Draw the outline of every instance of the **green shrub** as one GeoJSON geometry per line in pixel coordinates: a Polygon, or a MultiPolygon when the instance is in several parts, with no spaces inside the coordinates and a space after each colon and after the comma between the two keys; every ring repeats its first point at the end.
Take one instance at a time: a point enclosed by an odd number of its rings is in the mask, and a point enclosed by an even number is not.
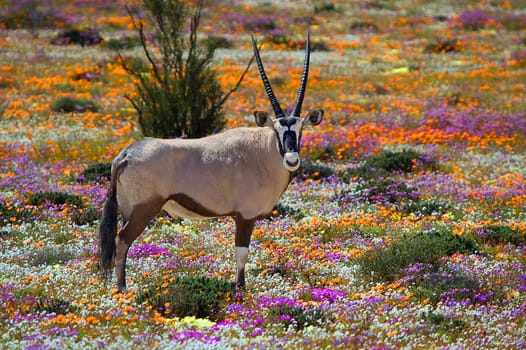
{"type": "Polygon", "coordinates": [[[369,20],[359,20],[351,23],[350,28],[351,31],[365,32],[374,33],[379,31],[379,29],[377,25],[373,22],[369,20]]]}
{"type": "Polygon", "coordinates": [[[81,46],[89,46],[96,45],[103,41],[103,39],[98,32],[90,29],[68,29],[63,32],[59,34],[54,38],[52,39],[51,44],[56,45],[66,45],[77,44],[81,46]]]}
{"type": "Polygon", "coordinates": [[[424,200],[422,201],[412,201],[408,203],[402,208],[402,212],[408,214],[412,213],[419,216],[423,216],[440,215],[444,214],[451,208],[450,204],[439,201],[431,200],[424,200]]]}
{"type": "Polygon", "coordinates": [[[415,190],[403,183],[398,183],[389,179],[371,179],[361,183],[354,189],[342,191],[342,193],[338,194],[335,199],[341,204],[357,201],[372,203],[378,203],[393,204],[398,203],[404,200],[416,200],[418,196],[415,190]]]}
{"type": "Polygon", "coordinates": [[[226,48],[228,49],[233,47],[232,41],[227,38],[222,36],[215,36],[211,35],[213,36],[208,36],[205,40],[205,44],[212,47],[217,48],[226,48]]]}
{"type": "Polygon", "coordinates": [[[81,174],[78,178],[78,181],[83,182],[97,181],[102,179],[105,180],[109,180],[111,176],[111,163],[96,163],[88,166],[81,174]]]}
{"type": "Polygon", "coordinates": [[[367,252],[357,260],[362,275],[369,276],[376,280],[382,280],[393,281],[399,277],[402,269],[412,264],[418,263],[429,264],[433,265],[438,263],[440,258],[451,255],[454,253],[472,253],[476,251],[477,247],[475,241],[471,238],[463,236],[454,235],[448,230],[443,229],[427,232],[421,232],[413,236],[397,241],[386,247],[377,249],[367,252]]]}
{"type": "Polygon", "coordinates": [[[284,217],[293,217],[297,220],[298,220],[304,217],[303,213],[299,210],[287,205],[283,204],[280,202],[274,206],[271,216],[271,218],[284,217]]]}
{"type": "Polygon", "coordinates": [[[32,216],[30,211],[24,208],[21,208],[11,204],[0,202],[0,226],[5,226],[11,223],[15,223],[20,224],[20,223],[29,221],[32,216]]]}
{"type": "Polygon", "coordinates": [[[228,298],[230,298],[235,289],[233,283],[223,280],[213,278],[193,276],[187,277],[176,277],[174,281],[165,286],[153,286],[137,295],[137,303],[146,303],[163,315],[169,317],[179,317],[194,316],[200,318],[208,318],[213,321],[219,321],[224,317],[223,310],[228,298]]]}
{"type": "Polygon", "coordinates": [[[55,233],[53,239],[54,244],[59,245],[65,245],[69,243],[74,240],[76,236],[72,232],[68,231],[64,231],[59,233],[55,233]]]}
{"type": "Polygon", "coordinates": [[[429,44],[424,48],[424,52],[429,53],[445,53],[456,52],[460,50],[457,39],[441,38],[437,38],[434,42],[429,44]]]}
{"type": "Polygon", "coordinates": [[[30,205],[37,206],[43,205],[48,202],[54,205],[58,205],[69,204],[74,206],[78,208],[83,208],[84,206],[81,196],[60,192],[54,192],[40,192],[28,195],[27,199],[30,205]]]}
{"type": "Polygon", "coordinates": [[[29,257],[29,261],[32,266],[36,266],[64,264],[69,261],[77,257],[75,253],[67,247],[61,246],[45,246],[38,249],[29,257]]]}
{"type": "Polygon", "coordinates": [[[477,232],[475,235],[479,241],[484,243],[501,244],[526,244],[526,235],[519,230],[515,230],[508,226],[489,225],[485,227],[477,232]]]}
{"type": "Polygon", "coordinates": [[[119,63],[129,71],[134,72],[134,74],[148,75],[149,73],[149,68],[147,64],[140,58],[136,57],[119,56],[119,63]]]}
{"type": "Polygon", "coordinates": [[[35,305],[31,309],[31,313],[41,313],[54,314],[58,315],[60,314],[65,315],[71,312],[74,312],[78,309],[68,301],[60,298],[39,297],[36,301],[35,305]]]}
{"type": "Polygon", "coordinates": [[[393,173],[408,173],[413,171],[417,167],[421,167],[425,169],[436,169],[436,165],[435,161],[416,151],[412,150],[404,150],[402,151],[384,151],[378,154],[373,155],[366,159],[363,165],[356,169],[347,169],[340,172],[340,177],[342,177],[347,183],[349,179],[356,177],[361,177],[367,179],[378,178],[387,176],[393,173]]]}
{"type": "Polygon", "coordinates": [[[336,171],[333,169],[319,162],[304,161],[306,162],[302,162],[301,166],[293,175],[294,177],[305,180],[305,179],[318,180],[326,178],[332,176],[336,175],[336,171]]]}
{"type": "Polygon", "coordinates": [[[337,10],[336,6],[332,2],[324,0],[325,1],[318,1],[314,8],[314,12],[317,14],[319,14],[325,12],[336,12],[337,10]]]}
{"type": "Polygon", "coordinates": [[[421,300],[429,299],[432,304],[437,304],[440,300],[451,299],[459,301],[469,299],[474,302],[477,302],[480,295],[481,287],[478,281],[465,275],[456,273],[450,274],[446,274],[433,273],[424,276],[415,283],[412,287],[412,289],[414,296],[421,300]]]}
{"type": "Polygon", "coordinates": [[[422,314],[422,318],[425,322],[430,324],[435,327],[439,330],[449,334],[450,333],[457,333],[463,329],[464,329],[466,325],[466,321],[460,319],[445,315],[441,313],[429,311],[429,312],[422,314]]]}
{"type": "Polygon", "coordinates": [[[60,23],[68,25],[69,23],[64,23],[65,18],[64,15],[57,11],[62,7],[58,6],[51,6],[50,9],[44,9],[40,0],[27,0],[23,1],[3,1],[0,10],[0,29],[23,29],[55,28],[59,22],[60,23]]]}
{"type": "Polygon", "coordinates": [[[95,208],[90,206],[86,208],[78,208],[72,211],[70,215],[71,220],[77,225],[81,226],[82,225],[87,225],[92,224],[96,221],[100,219],[100,213],[95,208]]]}
{"type": "Polygon", "coordinates": [[[137,112],[139,124],[145,136],[168,138],[184,136],[192,138],[201,137],[219,131],[225,125],[223,106],[230,94],[236,91],[247,70],[248,66],[235,87],[226,93],[223,92],[215,73],[211,67],[216,45],[214,41],[207,41],[206,47],[200,47],[197,32],[200,21],[202,1],[198,1],[196,10],[190,21],[190,36],[185,31],[188,10],[182,0],[145,0],[143,6],[150,19],[150,27],[155,30],[154,36],[158,45],[159,55],[153,54],[151,41],[147,39],[142,20],[128,7],[128,11],[147,59],[148,70],[146,74],[121,60],[122,67],[135,79],[136,97],[126,96],[137,112]]]}
{"type": "Polygon", "coordinates": [[[53,102],[52,101],[51,110],[57,112],[63,112],[67,113],[74,112],[87,112],[85,111],[98,112],[100,108],[92,101],[88,99],[80,98],[82,99],[70,97],[62,97],[57,100],[53,102]]]}
{"type": "Polygon", "coordinates": [[[422,156],[421,154],[415,151],[411,150],[404,150],[400,152],[386,151],[379,154],[372,156],[366,160],[365,167],[384,170],[390,173],[395,172],[410,172],[413,170],[416,161],[421,160],[422,156]]]}
{"type": "Polygon", "coordinates": [[[124,36],[120,38],[113,38],[106,40],[102,43],[102,47],[106,49],[114,51],[118,51],[130,49],[134,48],[140,45],[140,40],[136,37],[124,36]]]}
{"type": "Polygon", "coordinates": [[[306,310],[298,306],[283,305],[278,307],[270,309],[268,315],[272,319],[278,320],[285,328],[289,328],[290,325],[293,325],[298,331],[303,329],[310,325],[319,325],[327,320],[327,316],[320,310],[315,309],[313,310],[306,310]]]}

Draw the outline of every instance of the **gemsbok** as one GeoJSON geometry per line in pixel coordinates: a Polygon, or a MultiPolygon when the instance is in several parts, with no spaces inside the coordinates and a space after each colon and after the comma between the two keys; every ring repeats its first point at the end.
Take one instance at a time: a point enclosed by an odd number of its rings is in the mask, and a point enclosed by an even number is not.
{"type": "Polygon", "coordinates": [[[250,239],[256,220],[267,217],[271,212],[291,180],[291,174],[300,167],[299,151],[302,128],[306,125],[317,125],[322,121],[324,112],[320,109],[312,110],[302,118],[300,116],[308,79],[310,52],[310,40],[308,35],[306,42],[304,64],[300,87],[291,114],[285,115],[273,91],[264,69],[255,38],[252,36],[252,43],[261,78],[275,114],[275,120],[266,111],[254,111],[256,127],[240,127],[198,139],[167,139],[145,138],[131,144],[122,150],[112,163],[111,180],[105,203],[99,230],[100,248],[100,266],[106,278],[110,276],[114,264],[116,268],[118,292],[126,293],[126,282],[125,273],[127,254],[131,244],[141,233],[152,219],[163,209],[173,217],[202,218],[233,216],[235,224],[236,287],[245,288],[245,265],[248,259],[250,239]],[[117,217],[119,209],[124,223],[117,235],[117,217]]]}

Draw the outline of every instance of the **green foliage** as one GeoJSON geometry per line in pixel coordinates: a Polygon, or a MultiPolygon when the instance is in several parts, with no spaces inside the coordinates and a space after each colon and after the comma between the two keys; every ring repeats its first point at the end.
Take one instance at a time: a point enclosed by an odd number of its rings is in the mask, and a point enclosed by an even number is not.
{"type": "Polygon", "coordinates": [[[415,282],[415,284],[411,287],[415,297],[421,300],[429,299],[432,304],[436,304],[442,300],[447,299],[451,299],[459,301],[469,299],[474,302],[476,302],[481,289],[481,287],[478,281],[466,275],[456,273],[450,274],[446,274],[432,273],[424,276],[415,282]]]}
{"type": "Polygon", "coordinates": [[[75,237],[75,235],[70,232],[66,231],[62,232],[54,234],[54,237],[53,242],[58,245],[64,245],[72,241],[75,237]]]}
{"type": "Polygon", "coordinates": [[[205,42],[206,46],[210,46],[214,48],[232,48],[233,46],[232,42],[228,38],[221,36],[215,36],[211,35],[213,36],[208,36],[205,40],[205,42]]]}
{"type": "Polygon", "coordinates": [[[113,38],[106,40],[102,43],[102,48],[114,51],[118,51],[131,49],[136,47],[140,45],[140,40],[136,37],[124,36],[120,38],[113,38]]]}
{"type": "Polygon", "coordinates": [[[280,263],[274,266],[269,266],[266,270],[266,274],[271,276],[273,275],[280,276],[285,279],[294,279],[297,272],[295,269],[283,263],[280,263]]]}
{"type": "Polygon", "coordinates": [[[378,26],[373,22],[369,20],[358,20],[351,23],[350,28],[351,31],[366,32],[370,32],[375,33],[373,32],[378,32],[379,30],[378,26]]]}
{"type": "Polygon", "coordinates": [[[348,203],[354,201],[361,201],[371,203],[378,203],[395,204],[405,200],[414,200],[419,199],[414,189],[403,183],[398,183],[393,180],[387,179],[379,179],[373,178],[361,183],[353,189],[343,191],[334,198],[341,204],[348,203]]]}
{"type": "Polygon", "coordinates": [[[140,58],[132,57],[128,57],[120,56],[120,63],[127,71],[132,72],[134,73],[132,74],[137,74],[145,76],[148,76],[149,72],[149,68],[147,64],[142,60],[140,58]]]}
{"type": "Polygon", "coordinates": [[[422,216],[441,215],[447,212],[451,207],[450,203],[445,203],[441,201],[434,200],[430,199],[432,200],[412,201],[408,203],[402,208],[402,212],[408,214],[412,213],[418,216],[422,216]]]}
{"type": "Polygon", "coordinates": [[[366,253],[358,259],[358,263],[361,273],[366,276],[370,276],[376,280],[383,280],[392,281],[400,276],[400,271],[411,264],[420,263],[433,265],[438,263],[440,258],[451,255],[454,253],[473,253],[477,250],[477,246],[474,240],[468,237],[455,235],[447,230],[443,229],[426,232],[421,232],[411,237],[407,237],[399,241],[396,241],[386,247],[372,250],[366,253]]]}
{"type": "Polygon", "coordinates": [[[429,44],[424,48],[424,52],[429,53],[447,53],[460,51],[460,49],[458,43],[456,39],[444,38],[437,38],[434,42],[429,44]]]}
{"type": "Polygon", "coordinates": [[[20,208],[8,203],[0,202],[0,226],[4,226],[10,223],[16,223],[20,224],[21,222],[25,222],[29,220],[31,216],[31,212],[24,208],[20,208]]]}
{"type": "Polygon", "coordinates": [[[190,21],[190,35],[187,36],[184,29],[188,11],[183,1],[176,0],[145,0],[144,8],[150,17],[151,26],[155,31],[155,37],[160,54],[154,55],[145,34],[142,20],[137,20],[136,15],[129,9],[128,13],[132,19],[148,62],[148,69],[146,73],[141,69],[136,69],[121,59],[122,65],[130,75],[134,77],[137,97],[127,96],[139,115],[139,124],[145,136],[168,138],[184,136],[192,138],[201,137],[221,130],[225,123],[222,107],[229,95],[236,90],[246,72],[241,77],[236,87],[225,94],[222,89],[211,66],[217,42],[207,41],[206,47],[200,47],[197,38],[197,33],[201,12],[201,1],[198,2],[196,10],[190,21]]]}
{"type": "Polygon", "coordinates": [[[23,1],[2,2],[2,8],[0,12],[0,29],[27,29],[52,28],[56,26],[56,23],[64,22],[64,16],[51,10],[45,10],[41,5],[42,1],[36,0],[27,0],[23,1]]]}
{"type": "Polygon", "coordinates": [[[304,161],[306,162],[302,162],[301,167],[292,175],[297,178],[304,179],[318,180],[326,178],[330,176],[336,175],[336,171],[333,169],[319,162],[304,161]]]}
{"type": "Polygon", "coordinates": [[[310,325],[317,325],[327,321],[327,316],[320,310],[315,309],[313,310],[306,310],[298,306],[283,305],[276,308],[269,309],[269,317],[277,320],[282,323],[285,328],[289,328],[292,324],[298,331],[303,329],[310,325]]]}
{"type": "Polygon", "coordinates": [[[270,34],[265,37],[265,40],[274,44],[279,45],[288,45],[290,41],[290,39],[286,36],[283,34],[270,34]]]}
{"type": "Polygon", "coordinates": [[[466,321],[460,319],[445,315],[441,313],[429,311],[429,312],[422,314],[422,318],[426,323],[430,324],[440,330],[447,333],[457,333],[466,327],[466,321]]]}
{"type": "Polygon", "coordinates": [[[66,193],[62,192],[57,192],[53,191],[51,192],[40,192],[28,195],[27,199],[30,205],[37,206],[43,205],[48,202],[52,204],[57,205],[69,204],[74,206],[78,208],[83,208],[84,206],[81,196],[66,193]]]}
{"type": "Polygon", "coordinates": [[[368,158],[364,166],[367,169],[372,169],[383,170],[389,173],[398,172],[405,172],[407,173],[413,171],[416,161],[422,160],[422,155],[414,150],[404,150],[400,152],[385,151],[368,158]]]}
{"type": "Polygon", "coordinates": [[[84,112],[89,111],[94,112],[98,112],[100,108],[92,101],[88,99],[82,98],[77,98],[71,97],[65,96],[67,97],[61,97],[57,100],[53,101],[51,105],[51,110],[57,112],[63,112],[67,113],[74,112],[84,112]]]}
{"type": "Polygon", "coordinates": [[[44,246],[35,251],[29,258],[29,261],[32,266],[39,266],[63,264],[77,257],[74,252],[66,247],[62,246],[44,246]]]}
{"type": "Polygon", "coordinates": [[[88,166],[81,174],[78,178],[78,181],[82,182],[86,182],[102,180],[109,180],[111,176],[111,163],[96,163],[88,166]]]}
{"type": "Polygon", "coordinates": [[[72,211],[70,215],[71,219],[75,224],[80,226],[85,225],[93,224],[95,221],[99,220],[101,215],[97,209],[91,206],[85,208],[78,208],[72,211]]]}
{"type": "Polygon", "coordinates": [[[282,217],[286,217],[286,216],[295,218],[295,220],[299,220],[304,217],[303,213],[299,210],[287,205],[283,204],[280,202],[274,206],[271,216],[273,218],[282,217]]]}
{"type": "Polygon", "coordinates": [[[71,312],[77,311],[77,308],[68,301],[60,298],[39,297],[36,301],[35,305],[32,307],[31,312],[34,313],[41,313],[54,314],[58,315],[60,314],[65,315],[71,312]]]}
{"type": "Polygon", "coordinates": [[[103,41],[103,38],[96,31],[89,29],[76,29],[68,29],[58,35],[52,39],[51,43],[55,45],[66,45],[77,44],[81,46],[89,46],[96,45],[103,41]]]}
{"type": "Polygon", "coordinates": [[[402,151],[386,151],[373,155],[366,159],[363,165],[356,169],[347,169],[340,172],[339,176],[346,182],[355,177],[359,177],[367,179],[383,177],[387,176],[393,173],[410,173],[416,168],[420,167],[426,169],[435,169],[436,165],[435,161],[416,151],[412,150],[404,150],[402,151]]]}
{"type": "Polygon", "coordinates": [[[336,225],[328,223],[324,223],[320,226],[310,232],[302,232],[302,234],[307,235],[320,236],[322,243],[328,243],[332,242],[336,240],[347,239],[352,235],[352,231],[347,226],[343,225],[336,225]]]}
{"type": "Polygon", "coordinates": [[[165,316],[170,317],[177,317],[194,316],[200,318],[208,318],[213,321],[219,321],[224,317],[223,312],[224,305],[234,291],[234,285],[230,282],[223,280],[213,278],[194,276],[187,277],[176,277],[173,282],[159,286],[153,286],[137,295],[137,303],[146,303],[165,316]]]}
{"type": "Polygon", "coordinates": [[[324,0],[322,1],[317,1],[315,6],[314,7],[314,11],[317,15],[318,14],[325,12],[333,12],[337,11],[337,10],[336,6],[332,2],[324,0]]]}
{"type": "Polygon", "coordinates": [[[476,236],[478,240],[484,243],[501,244],[526,244],[526,235],[519,230],[515,230],[508,226],[491,225],[485,227],[477,232],[476,236]]]}

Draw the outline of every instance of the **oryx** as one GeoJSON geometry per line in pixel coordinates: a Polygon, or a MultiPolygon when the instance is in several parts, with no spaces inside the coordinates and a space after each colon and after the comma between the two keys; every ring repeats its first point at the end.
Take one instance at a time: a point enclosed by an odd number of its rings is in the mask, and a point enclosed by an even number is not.
{"type": "Polygon", "coordinates": [[[245,287],[245,265],[248,259],[248,248],[256,220],[268,216],[289,184],[292,174],[300,165],[299,151],[302,128],[306,125],[318,125],[322,120],[324,112],[320,109],[311,110],[303,119],[300,115],[308,78],[310,51],[309,37],[306,43],[304,65],[299,91],[291,114],[286,116],[278,103],[264,69],[254,36],[252,39],[253,49],[264,86],[276,116],[273,120],[266,111],[254,111],[256,127],[241,127],[198,139],[167,139],[145,138],[131,144],[122,150],[112,163],[111,182],[107,195],[99,230],[100,246],[100,264],[105,276],[110,275],[114,260],[117,272],[117,285],[120,292],[126,292],[125,266],[129,247],[151,220],[163,209],[174,217],[201,218],[233,216],[236,226],[235,234],[236,286],[245,287]],[[124,226],[117,235],[117,213],[120,208],[124,226]]]}

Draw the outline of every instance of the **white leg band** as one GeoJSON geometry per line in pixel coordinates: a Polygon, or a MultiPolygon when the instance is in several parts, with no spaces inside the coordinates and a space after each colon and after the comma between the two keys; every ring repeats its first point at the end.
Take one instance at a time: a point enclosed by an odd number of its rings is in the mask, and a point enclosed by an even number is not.
{"type": "Polygon", "coordinates": [[[237,271],[239,272],[240,270],[244,268],[248,260],[248,255],[249,251],[247,247],[237,247],[236,245],[235,250],[235,255],[237,271]]]}

